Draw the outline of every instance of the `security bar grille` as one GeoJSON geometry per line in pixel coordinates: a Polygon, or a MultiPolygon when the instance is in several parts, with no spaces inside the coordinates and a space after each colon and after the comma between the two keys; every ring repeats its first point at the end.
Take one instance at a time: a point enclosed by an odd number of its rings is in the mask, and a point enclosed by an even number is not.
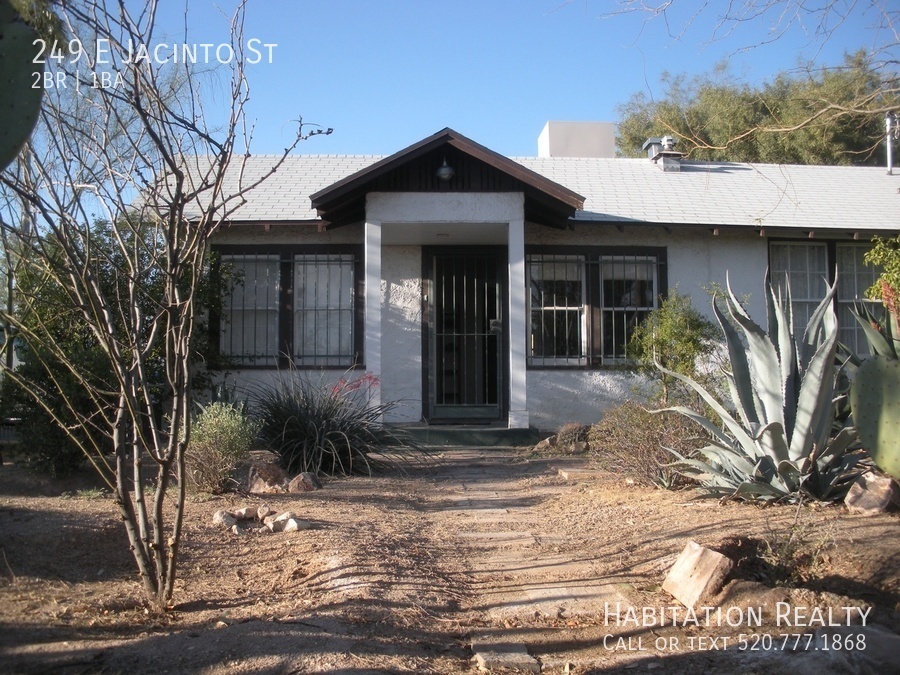
{"type": "Polygon", "coordinates": [[[276,365],[278,356],[279,304],[280,284],[279,259],[278,255],[222,255],[221,262],[223,269],[231,278],[230,288],[223,300],[223,313],[220,336],[220,351],[238,363],[248,365],[276,365]]]}
{"type": "Polygon", "coordinates": [[[658,296],[663,290],[660,280],[661,259],[659,255],[567,254],[530,254],[527,259],[527,272],[529,291],[530,348],[528,361],[531,366],[577,366],[628,363],[628,344],[635,327],[658,305],[658,296]]]}
{"type": "Polygon", "coordinates": [[[657,278],[657,262],[654,256],[602,256],[599,261],[601,278],[602,334],[602,355],[604,363],[627,362],[629,356],[627,346],[635,327],[657,306],[658,283],[657,278]]]}
{"type": "Polygon", "coordinates": [[[432,326],[432,418],[497,418],[501,415],[502,399],[501,393],[503,364],[501,357],[503,341],[502,288],[497,257],[492,255],[439,254],[433,257],[434,296],[432,326]]]}
{"type": "Polygon", "coordinates": [[[585,327],[585,257],[578,255],[533,255],[529,260],[531,323],[531,341],[532,363],[540,365],[579,365],[585,363],[588,351],[586,342],[587,334],[585,327]]]}
{"type": "Polygon", "coordinates": [[[347,254],[334,254],[316,255],[295,255],[294,262],[294,352],[295,364],[307,366],[352,365],[354,350],[354,256],[347,254]]]}

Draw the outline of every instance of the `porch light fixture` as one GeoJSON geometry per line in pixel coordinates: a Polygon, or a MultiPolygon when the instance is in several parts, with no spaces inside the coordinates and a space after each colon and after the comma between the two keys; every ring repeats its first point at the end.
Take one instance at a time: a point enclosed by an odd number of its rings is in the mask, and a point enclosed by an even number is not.
{"type": "Polygon", "coordinates": [[[439,167],[436,172],[436,175],[439,180],[446,182],[450,180],[454,177],[455,173],[454,169],[448,165],[445,157],[444,156],[442,166],[439,167]]]}

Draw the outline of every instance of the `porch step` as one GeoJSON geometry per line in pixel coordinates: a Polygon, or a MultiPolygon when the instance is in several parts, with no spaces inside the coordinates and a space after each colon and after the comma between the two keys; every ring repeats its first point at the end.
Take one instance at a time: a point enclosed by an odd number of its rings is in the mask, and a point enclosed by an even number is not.
{"type": "Polygon", "coordinates": [[[486,426],[434,426],[403,426],[398,428],[413,441],[419,445],[429,447],[522,447],[533,446],[544,437],[536,428],[514,429],[486,426]]]}

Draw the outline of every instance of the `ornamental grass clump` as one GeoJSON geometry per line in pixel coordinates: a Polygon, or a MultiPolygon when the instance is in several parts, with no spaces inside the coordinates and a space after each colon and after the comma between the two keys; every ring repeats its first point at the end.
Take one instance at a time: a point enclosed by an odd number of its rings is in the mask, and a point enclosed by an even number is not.
{"type": "Polygon", "coordinates": [[[248,459],[251,448],[256,440],[259,424],[248,417],[242,403],[215,402],[202,407],[200,412],[192,420],[191,437],[185,452],[186,472],[189,486],[193,491],[212,494],[223,494],[234,484],[233,473],[237,466],[248,459]]]}
{"type": "Polygon", "coordinates": [[[262,423],[260,435],[264,443],[279,456],[281,466],[290,473],[310,472],[331,475],[371,474],[373,470],[396,464],[396,460],[414,450],[400,432],[386,427],[382,422],[383,416],[398,406],[397,402],[375,402],[372,395],[379,382],[377,377],[369,373],[353,379],[341,378],[335,385],[321,377],[315,382],[299,370],[282,375],[274,388],[259,392],[256,398],[256,408],[262,423]]]}
{"type": "Polygon", "coordinates": [[[721,420],[721,427],[692,409],[680,405],[665,410],[678,412],[700,424],[711,435],[707,445],[698,451],[701,457],[686,457],[673,451],[678,460],[673,466],[698,481],[711,493],[721,497],[771,501],[796,501],[804,496],[817,500],[840,501],[863,468],[856,466],[861,458],[857,430],[839,417],[848,395],[839,385],[841,369],[836,366],[838,324],[833,302],[837,284],[830,287],[823,301],[815,308],[801,337],[794,336],[789,289],[785,301],[775,296],[770,280],[766,284],[768,332],[750,318],[729,288],[725,299],[728,319],[714,302],[712,307],[726,338],[730,369],[725,373],[731,400],[726,405],[693,379],[658,366],[667,374],[690,386],[721,420]]]}

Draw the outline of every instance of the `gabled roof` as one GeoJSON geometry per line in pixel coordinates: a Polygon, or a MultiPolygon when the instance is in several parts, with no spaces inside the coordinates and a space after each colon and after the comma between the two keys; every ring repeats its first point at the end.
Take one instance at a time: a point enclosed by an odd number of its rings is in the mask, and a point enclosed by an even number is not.
{"type": "Polygon", "coordinates": [[[382,159],[310,195],[311,204],[324,221],[336,225],[357,221],[363,216],[365,195],[373,191],[478,192],[523,192],[525,197],[525,214],[527,219],[543,224],[561,226],[584,206],[584,197],[570,189],[530,169],[479,144],[449,128],[445,129],[398,152],[382,159]],[[435,174],[443,162],[454,168],[455,174],[450,180],[442,181],[435,174]]]}

